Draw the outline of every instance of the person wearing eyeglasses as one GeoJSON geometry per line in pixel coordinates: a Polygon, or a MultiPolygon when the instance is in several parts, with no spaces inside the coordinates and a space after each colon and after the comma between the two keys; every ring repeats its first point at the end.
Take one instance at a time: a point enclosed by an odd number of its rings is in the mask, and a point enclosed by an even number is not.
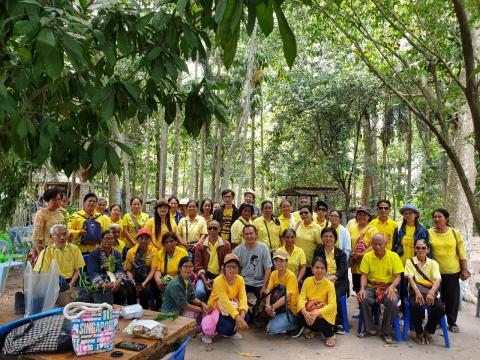
{"type": "Polygon", "coordinates": [[[304,252],[306,257],[306,261],[307,267],[305,277],[308,277],[312,275],[311,268],[307,266],[312,263],[313,256],[316,246],[322,243],[321,238],[321,229],[317,222],[313,219],[311,210],[308,205],[305,205],[300,208],[299,213],[302,220],[295,226],[296,236],[296,245],[301,248],[304,252]]]}
{"type": "Polygon", "coordinates": [[[385,199],[381,199],[376,203],[378,213],[378,217],[372,220],[371,223],[376,229],[386,237],[387,241],[387,249],[390,250],[392,249],[393,236],[396,229],[398,225],[397,222],[389,218],[389,216],[391,209],[391,205],[390,201],[385,199]]]}
{"type": "Polygon", "coordinates": [[[327,218],[328,210],[328,204],[326,201],[320,200],[316,202],[315,212],[317,216],[316,221],[322,230],[327,227],[330,227],[331,224],[327,218]]]}
{"type": "Polygon", "coordinates": [[[231,252],[231,245],[228,241],[224,240],[219,236],[220,225],[216,220],[212,220],[207,223],[208,238],[200,240],[200,241],[195,248],[195,255],[194,259],[195,268],[195,272],[198,276],[195,291],[197,298],[203,301],[207,301],[208,297],[212,290],[213,286],[213,280],[220,274],[224,261],[225,256],[231,252]]]}
{"type": "Polygon", "coordinates": [[[415,242],[415,256],[407,260],[404,273],[409,282],[408,289],[411,317],[415,328],[416,336],[415,341],[419,344],[433,344],[433,336],[443,314],[443,307],[441,302],[437,295],[442,280],[441,277],[439,265],[436,261],[427,257],[430,252],[430,247],[424,239],[420,239],[415,242]],[[424,312],[421,308],[425,305],[430,306],[430,310],[427,323],[425,327],[422,326],[422,321],[424,317],[424,312]]]}

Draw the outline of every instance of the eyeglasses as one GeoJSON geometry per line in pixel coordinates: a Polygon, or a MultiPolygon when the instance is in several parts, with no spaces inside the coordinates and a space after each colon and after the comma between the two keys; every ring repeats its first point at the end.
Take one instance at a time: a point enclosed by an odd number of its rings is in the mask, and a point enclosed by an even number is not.
{"type": "Polygon", "coordinates": [[[415,249],[418,250],[425,250],[428,248],[425,246],[415,246],[415,249]]]}
{"type": "Polygon", "coordinates": [[[378,207],[378,210],[389,210],[389,207],[378,207]]]}
{"type": "Polygon", "coordinates": [[[310,213],[307,211],[303,211],[298,213],[301,215],[306,215],[310,213]]]}
{"type": "Polygon", "coordinates": [[[328,210],[325,208],[318,208],[317,211],[321,211],[324,212],[328,210]]]}
{"type": "Polygon", "coordinates": [[[207,230],[210,231],[218,231],[218,227],[208,227],[207,230]]]}

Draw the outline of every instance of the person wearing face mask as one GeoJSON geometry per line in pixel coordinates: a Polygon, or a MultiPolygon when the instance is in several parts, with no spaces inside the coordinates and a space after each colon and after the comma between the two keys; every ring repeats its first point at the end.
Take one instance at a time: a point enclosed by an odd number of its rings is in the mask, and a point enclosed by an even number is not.
{"type": "Polygon", "coordinates": [[[52,243],[42,250],[33,270],[37,272],[45,272],[49,270],[52,261],[55,260],[58,267],[60,276],[70,289],[75,287],[80,275],[80,269],[85,266],[85,263],[80,249],[75,245],[67,242],[68,234],[66,226],[62,224],[53,224],[50,229],[50,235],[52,243]]]}
{"type": "Polygon", "coordinates": [[[95,210],[98,199],[94,193],[87,193],[83,200],[83,209],[77,212],[71,216],[68,222],[69,235],[72,237],[72,242],[78,246],[83,254],[87,254],[97,247],[98,247],[101,242],[101,234],[109,229],[111,222],[109,217],[95,210]]]}
{"type": "Polygon", "coordinates": [[[43,195],[43,199],[48,205],[44,208],[39,209],[35,215],[34,225],[32,235],[32,239],[34,246],[35,257],[47,246],[52,243],[52,239],[50,235],[50,230],[53,225],[62,223],[65,216],[64,212],[60,209],[61,203],[61,199],[60,190],[57,188],[49,188],[43,195]]]}

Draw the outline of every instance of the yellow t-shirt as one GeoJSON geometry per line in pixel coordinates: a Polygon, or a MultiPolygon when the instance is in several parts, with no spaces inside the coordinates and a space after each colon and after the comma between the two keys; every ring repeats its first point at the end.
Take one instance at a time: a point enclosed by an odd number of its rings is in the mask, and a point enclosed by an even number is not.
{"type": "Polygon", "coordinates": [[[429,231],[429,238],[431,246],[432,257],[439,263],[440,273],[445,274],[454,274],[460,272],[461,269],[460,264],[460,260],[466,260],[467,258],[463,239],[460,233],[457,229],[450,228],[444,233],[438,233],[432,228],[427,231],[429,231]],[[455,232],[456,238],[455,237],[453,232],[455,232]]]}
{"type": "Polygon", "coordinates": [[[180,221],[177,227],[177,234],[184,240],[188,243],[191,244],[197,243],[202,235],[207,235],[207,225],[205,220],[202,216],[198,215],[192,220],[190,217],[183,217],[180,221]],[[187,236],[187,226],[188,228],[188,239],[187,236]]]}
{"type": "Polygon", "coordinates": [[[419,274],[412,262],[412,260],[429,279],[433,282],[441,278],[440,270],[438,262],[427,257],[424,266],[422,267],[417,257],[415,256],[407,261],[405,267],[404,276],[414,279],[415,281],[430,287],[433,285],[428,284],[428,282],[423,276],[419,274]]]}
{"type": "Polygon", "coordinates": [[[296,245],[301,248],[302,248],[305,254],[306,258],[307,267],[310,267],[313,257],[314,251],[317,245],[322,244],[321,237],[321,231],[320,227],[316,221],[313,221],[306,227],[303,221],[297,226],[296,233],[296,245]]]}
{"type": "Polygon", "coordinates": [[[350,219],[347,223],[346,228],[348,231],[352,226],[356,224],[356,218],[354,218],[350,219]]]}
{"type": "Polygon", "coordinates": [[[241,310],[247,311],[248,309],[247,297],[245,287],[244,278],[237,274],[233,284],[229,285],[224,275],[220,275],[214,279],[212,292],[207,303],[211,308],[215,308],[221,312],[224,311],[230,315],[234,320],[241,310]],[[238,309],[232,304],[232,300],[235,300],[238,305],[238,309]]]}
{"type": "Polygon", "coordinates": [[[243,228],[248,224],[253,224],[252,220],[250,218],[248,222],[242,217],[239,217],[233,224],[231,228],[231,243],[234,244],[241,244],[244,242],[243,235],[243,228]]]}
{"type": "MultiPolygon", "coordinates": [[[[134,240],[139,229],[145,227],[145,225],[149,219],[148,214],[142,212],[138,215],[134,215],[131,211],[123,216],[122,221],[123,230],[129,233],[134,240]],[[135,225],[131,217],[135,220],[139,227],[136,229],[135,225]]],[[[123,239],[130,248],[136,244],[134,243],[130,244],[129,239],[123,239]]]]}
{"type": "Polygon", "coordinates": [[[287,269],[283,277],[280,278],[278,270],[272,271],[268,284],[268,288],[269,290],[273,289],[276,285],[280,284],[285,288],[288,295],[288,306],[290,310],[293,314],[297,314],[298,293],[298,286],[297,279],[294,273],[287,269]]]}
{"type": "Polygon", "coordinates": [[[398,226],[397,222],[389,218],[387,220],[384,224],[377,218],[372,220],[370,223],[372,225],[377,229],[379,233],[381,233],[386,237],[387,241],[387,249],[390,250],[392,249],[393,235],[395,230],[398,226]]]}
{"type": "Polygon", "coordinates": [[[257,241],[262,242],[272,251],[276,250],[281,246],[280,235],[280,225],[278,225],[271,219],[268,223],[262,215],[253,221],[253,224],[257,230],[258,238],[257,236],[257,241]],[[268,226],[268,231],[266,230],[268,226]]]}
{"type": "Polygon", "coordinates": [[[288,269],[294,273],[296,275],[298,275],[299,270],[300,266],[305,265],[306,265],[306,258],[303,249],[299,248],[298,246],[294,245],[294,248],[292,253],[291,254],[286,250],[285,246],[280,247],[277,251],[282,251],[286,253],[288,256],[288,269]]]}
{"type": "Polygon", "coordinates": [[[402,242],[404,253],[401,258],[402,261],[405,266],[405,264],[407,259],[411,258],[411,257],[415,256],[414,247],[414,238],[415,226],[412,226],[406,225],[406,233],[402,239],[402,242]]]}
{"type": "MultiPolygon", "coordinates": [[[[136,259],[138,248],[139,245],[137,244],[129,250],[127,254],[126,259],[124,266],[125,266],[125,270],[130,270],[130,271],[134,270],[132,263],[136,259]]],[[[152,264],[157,256],[158,251],[153,245],[149,245],[145,254],[143,254],[143,258],[147,266],[151,268],[152,264]]]]}
{"type": "Polygon", "coordinates": [[[322,278],[316,285],[315,280],[315,276],[310,276],[304,282],[300,294],[297,309],[299,311],[304,308],[306,303],[310,300],[322,302],[325,306],[317,310],[327,322],[333,325],[335,324],[335,319],[337,311],[336,296],[334,284],[326,278],[322,278]]]}
{"type": "Polygon", "coordinates": [[[49,271],[52,260],[56,261],[59,271],[60,276],[66,279],[70,279],[73,275],[74,271],[85,266],[85,263],[81,251],[76,245],[67,243],[63,248],[59,248],[54,244],[50,245],[43,250],[42,250],[33,270],[37,272],[40,271],[44,272],[49,271]]]}
{"type": "Polygon", "coordinates": [[[220,269],[217,250],[219,245],[219,241],[215,241],[217,242],[215,244],[211,244],[209,240],[208,242],[209,252],[210,255],[208,264],[207,269],[207,271],[215,275],[217,275],[220,273],[220,269]]]}
{"type": "Polygon", "coordinates": [[[321,223],[318,221],[318,217],[317,216],[316,223],[320,226],[321,230],[322,231],[325,227],[330,226],[330,222],[326,219],[321,223]]]}
{"type": "Polygon", "coordinates": [[[123,257],[123,251],[126,245],[125,242],[119,239],[118,242],[118,244],[113,246],[113,249],[117,250],[123,257]]]}
{"type": "Polygon", "coordinates": [[[327,272],[329,275],[333,275],[336,273],[337,269],[336,262],[334,256],[334,250],[332,250],[329,255],[328,253],[326,257],[327,263],[327,272]]]}
{"type": "Polygon", "coordinates": [[[293,224],[291,220],[291,217],[284,217],[282,213],[278,218],[280,222],[280,234],[283,235],[283,233],[286,229],[290,228],[294,229],[296,224],[301,220],[298,214],[299,213],[293,213],[293,224]]]}
{"type": "MultiPolygon", "coordinates": [[[[161,223],[161,228],[160,232],[157,237],[155,234],[155,218],[151,218],[146,222],[145,227],[146,229],[150,230],[150,231],[152,235],[152,243],[159,251],[163,249],[162,238],[162,236],[166,233],[170,231],[165,223],[161,223]]],[[[176,233],[177,231],[177,226],[175,222],[176,221],[171,221],[171,231],[176,233]]]]}
{"type": "Polygon", "coordinates": [[[384,257],[379,260],[374,251],[368,251],[363,257],[360,266],[360,272],[367,275],[369,287],[372,282],[392,283],[395,275],[404,272],[404,267],[399,255],[389,250],[386,250],[384,257]]]}
{"type": "MultiPolygon", "coordinates": [[[[86,245],[81,245],[80,232],[83,228],[84,223],[89,216],[83,209],[72,215],[68,222],[68,227],[69,233],[73,238],[72,243],[78,246],[83,254],[85,252],[90,252],[99,246],[100,240],[98,244],[86,245]]],[[[111,224],[110,218],[95,211],[93,217],[100,216],[94,220],[100,223],[102,232],[107,231],[111,224]]]]}
{"type": "MultiPolygon", "coordinates": [[[[378,231],[374,226],[370,226],[366,232],[365,231],[365,227],[361,230],[358,229],[358,225],[359,224],[355,223],[349,229],[351,240],[351,246],[352,252],[354,251],[356,242],[361,234],[365,233],[364,240],[367,247],[371,245],[371,240],[374,234],[378,233],[378,231]]],[[[360,264],[358,263],[352,263],[351,270],[353,275],[354,274],[360,274],[359,268],[360,264]]]]}
{"type": "MultiPolygon", "coordinates": [[[[172,277],[178,274],[178,265],[180,261],[183,257],[188,257],[188,252],[182,247],[176,246],[174,253],[172,257],[167,256],[167,274],[172,277]]],[[[152,266],[153,266],[164,275],[165,265],[165,249],[163,249],[158,252],[156,257],[154,258],[152,266]]]]}

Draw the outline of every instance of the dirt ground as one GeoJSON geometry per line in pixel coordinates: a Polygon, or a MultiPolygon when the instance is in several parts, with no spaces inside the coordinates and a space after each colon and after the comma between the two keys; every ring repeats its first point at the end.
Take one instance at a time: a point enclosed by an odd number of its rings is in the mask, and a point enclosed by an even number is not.
{"type": "MultiPolygon", "coordinates": [[[[397,359],[405,359],[412,360],[419,356],[440,360],[445,359],[480,359],[480,318],[475,317],[476,305],[463,302],[463,310],[459,314],[458,324],[462,330],[460,334],[449,333],[451,345],[450,349],[444,348],[440,329],[434,337],[435,345],[429,346],[421,346],[416,344],[411,337],[409,341],[393,345],[385,345],[379,337],[363,339],[357,339],[356,334],[357,320],[351,318],[352,309],[356,309],[356,297],[350,297],[348,304],[351,329],[351,333],[341,336],[337,336],[337,344],[335,348],[327,348],[321,338],[317,337],[311,340],[307,340],[302,337],[294,339],[285,335],[267,336],[261,329],[250,329],[243,334],[243,340],[233,340],[220,337],[216,337],[211,345],[206,345],[202,343],[199,337],[193,338],[187,348],[186,360],[202,359],[215,360],[260,358],[267,359],[320,359],[324,358],[349,359],[384,359],[389,356],[393,356],[397,359]]],[[[0,311],[13,312],[13,296],[16,291],[21,291],[21,273],[18,269],[10,272],[5,290],[0,298],[0,311]]],[[[473,270],[476,282],[480,282],[480,239],[476,238],[472,259],[473,270]]]]}

